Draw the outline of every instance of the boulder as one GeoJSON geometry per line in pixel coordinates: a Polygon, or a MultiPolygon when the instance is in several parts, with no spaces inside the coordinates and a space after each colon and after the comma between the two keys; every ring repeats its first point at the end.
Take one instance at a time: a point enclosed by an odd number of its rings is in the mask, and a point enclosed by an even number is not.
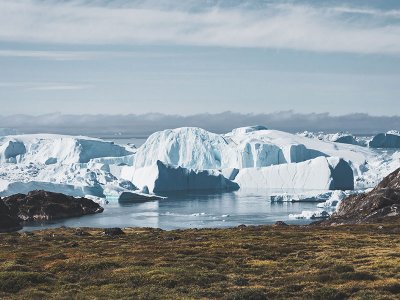
{"type": "Polygon", "coordinates": [[[281,226],[285,227],[289,225],[283,221],[276,221],[273,226],[278,227],[283,227],[281,226]]]}
{"type": "Polygon", "coordinates": [[[164,198],[154,195],[145,194],[141,193],[129,192],[123,192],[119,195],[118,202],[121,203],[141,203],[151,201],[160,200],[164,198]]]}
{"type": "Polygon", "coordinates": [[[120,228],[105,228],[104,230],[104,234],[110,236],[116,236],[125,234],[123,230],[120,228]]]}
{"type": "Polygon", "coordinates": [[[48,192],[41,190],[30,191],[28,194],[16,194],[3,199],[4,203],[9,209],[12,215],[16,216],[23,221],[34,221],[60,219],[61,218],[78,217],[84,215],[99,213],[103,212],[103,208],[95,202],[86,198],[77,198],[59,193],[48,192]]]}

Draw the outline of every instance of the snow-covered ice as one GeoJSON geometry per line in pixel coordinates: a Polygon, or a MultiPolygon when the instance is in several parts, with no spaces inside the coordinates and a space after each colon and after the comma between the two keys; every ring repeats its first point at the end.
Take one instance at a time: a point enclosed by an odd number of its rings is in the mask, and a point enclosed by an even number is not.
{"type": "Polygon", "coordinates": [[[196,169],[214,169],[267,167],[273,165],[301,162],[322,156],[330,156],[342,158],[351,164],[355,176],[360,175],[365,168],[365,164],[375,158],[376,154],[373,150],[364,147],[319,140],[275,130],[270,130],[263,127],[252,126],[247,128],[240,128],[226,134],[215,134],[199,128],[193,128],[187,127],[157,132],[150,136],[148,140],[138,149],[134,159],[133,166],[137,168],[153,165],[158,160],[167,164],[196,169]]]}
{"type": "Polygon", "coordinates": [[[86,163],[95,158],[106,157],[119,157],[132,154],[123,147],[112,142],[108,142],[98,139],[86,137],[78,137],[50,134],[33,134],[31,135],[21,135],[7,136],[0,138],[0,162],[25,163],[58,164],[86,163]]]}
{"type": "Polygon", "coordinates": [[[342,159],[332,157],[328,158],[323,157],[320,157],[303,162],[284,164],[274,166],[259,168],[251,168],[241,169],[235,179],[241,188],[264,189],[283,189],[320,190],[348,190],[354,188],[354,183],[353,172],[348,163],[342,159]]]}
{"type": "Polygon", "coordinates": [[[310,138],[317,139],[324,141],[334,142],[339,143],[357,145],[361,146],[365,146],[367,145],[367,141],[363,138],[357,137],[347,132],[340,132],[329,134],[328,134],[321,132],[316,133],[307,131],[297,133],[297,135],[310,138]]]}
{"type": "Polygon", "coordinates": [[[303,211],[299,214],[291,214],[290,213],[289,218],[294,219],[309,219],[313,220],[318,219],[325,219],[329,217],[330,215],[330,213],[324,210],[318,210],[312,211],[306,210],[304,211],[303,211]]]}
{"type": "Polygon", "coordinates": [[[349,194],[349,191],[335,190],[328,191],[303,191],[296,193],[297,192],[292,193],[284,192],[278,193],[274,193],[270,196],[272,202],[316,202],[318,207],[323,207],[323,203],[324,204],[332,199],[336,199],[338,198],[342,199],[349,194]]]}

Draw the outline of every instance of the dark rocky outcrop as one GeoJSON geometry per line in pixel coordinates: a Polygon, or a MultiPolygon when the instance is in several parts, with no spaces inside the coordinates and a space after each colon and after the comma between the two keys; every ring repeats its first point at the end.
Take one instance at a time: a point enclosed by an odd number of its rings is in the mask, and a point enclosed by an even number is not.
{"type": "Polygon", "coordinates": [[[282,226],[288,226],[288,224],[283,221],[276,221],[273,226],[279,226],[277,227],[282,226]]]}
{"type": "Polygon", "coordinates": [[[0,232],[7,232],[16,231],[22,229],[22,227],[16,215],[12,215],[11,212],[1,199],[0,200],[0,232]]]}
{"type": "Polygon", "coordinates": [[[370,192],[362,194],[350,196],[342,201],[337,211],[329,219],[317,223],[322,225],[345,224],[396,222],[400,221],[400,167],[398,169],[386,177],[370,192]]]}
{"type": "Polygon", "coordinates": [[[130,192],[122,192],[118,199],[118,202],[121,203],[142,203],[150,201],[159,200],[163,199],[163,198],[158,196],[152,195],[142,194],[130,192]]]}
{"type": "Polygon", "coordinates": [[[83,198],[77,198],[59,193],[48,192],[41,190],[35,190],[37,191],[32,191],[27,194],[16,194],[3,199],[4,203],[9,209],[12,215],[17,217],[23,221],[35,221],[59,219],[61,218],[78,217],[84,215],[99,213],[103,212],[103,209],[100,205],[89,199],[83,198]]]}
{"type": "Polygon", "coordinates": [[[104,234],[110,236],[116,236],[125,234],[121,228],[117,228],[117,227],[115,228],[105,228],[104,230],[104,234]]]}

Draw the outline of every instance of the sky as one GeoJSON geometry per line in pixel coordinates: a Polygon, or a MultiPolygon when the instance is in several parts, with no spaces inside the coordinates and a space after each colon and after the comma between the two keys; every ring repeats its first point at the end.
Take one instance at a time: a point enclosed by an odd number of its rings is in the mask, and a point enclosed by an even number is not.
{"type": "Polygon", "coordinates": [[[400,116],[400,0],[311,1],[165,0],[0,0],[0,115],[6,116],[20,114],[35,116],[54,113],[67,114],[137,115],[155,113],[187,116],[206,113],[219,114],[228,111],[244,114],[268,114],[288,111],[301,114],[324,113],[334,116],[362,113],[374,116],[400,116]]]}

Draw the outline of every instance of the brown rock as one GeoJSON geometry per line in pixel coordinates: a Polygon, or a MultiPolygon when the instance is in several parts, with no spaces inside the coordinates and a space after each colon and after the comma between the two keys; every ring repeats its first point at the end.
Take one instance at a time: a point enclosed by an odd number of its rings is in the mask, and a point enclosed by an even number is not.
{"type": "Polygon", "coordinates": [[[376,223],[400,221],[400,167],[398,169],[386,177],[370,192],[362,194],[350,196],[342,201],[336,212],[327,220],[318,223],[323,225],[338,224],[376,223]]]}
{"type": "Polygon", "coordinates": [[[20,219],[24,221],[32,221],[49,220],[72,217],[78,217],[84,215],[99,213],[103,212],[103,209],[100,205],[89,199],[83,198],[77,198],[59,193],[56,193],[41,190],[29,192],[27,195],[23,194],[18,194],[7,197],[3,199],[4,203],[9,209],[12,215],[16,215],[20,219]]]}

